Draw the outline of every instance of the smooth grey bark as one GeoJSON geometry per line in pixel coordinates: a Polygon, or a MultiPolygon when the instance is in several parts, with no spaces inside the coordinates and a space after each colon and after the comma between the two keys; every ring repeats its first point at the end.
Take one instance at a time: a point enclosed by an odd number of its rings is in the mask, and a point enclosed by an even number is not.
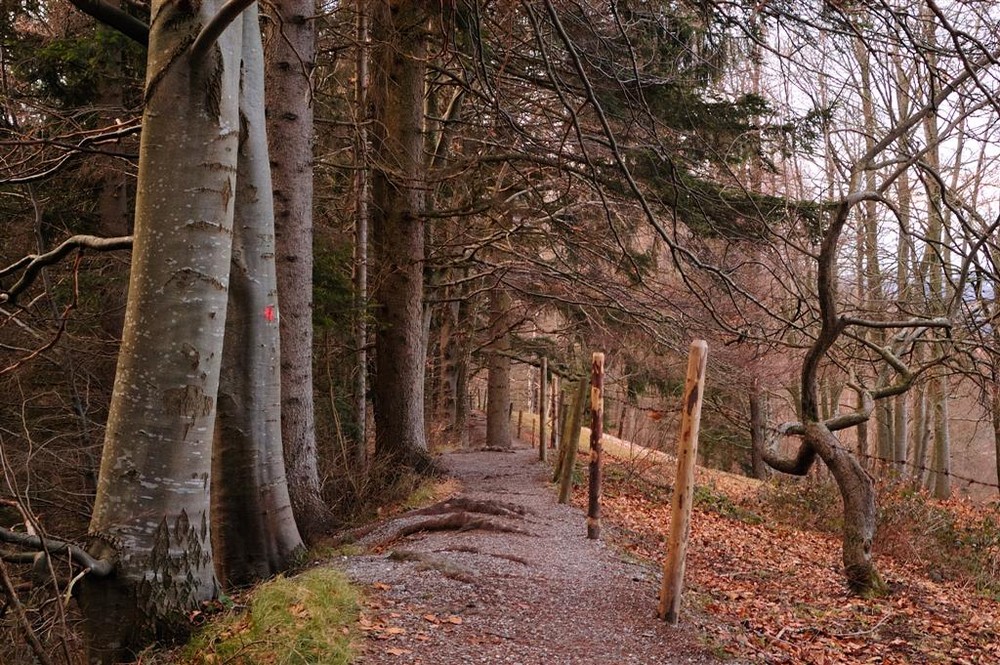
{"type": "Polygon", "coordinates": [[[487,446],[491,448],[508,449],[513,446],[510,423],[509,412],[511,406],[510,387],[511,360],[509,353],[511,344],[508,329],[508,313],[511,306],[511,297],[500,287],[496,287],[491,294],[491,308],[493,344],[488,352],[489,357],[487,391],[487,421],[486,432],[487,446]]]}
{"type": "Polygon", "coordinates": [[[355,231],[354,278],[356,319],[354,332],[356,345],[354,399],[357,436],[352,453],[354,467],[359,469],[365,467],[367,455],[367,428],[368,356],[367,352],[368,282],[368,252],[369,200],[367,104],[368,68],[368,20],[365,0],[356,0],[356,28],[357,36],[355,102],[358,119],[355,131],[356,170],[355,181],[356,208],[355,213],[355,231]]]}
{"type": "Polygon", "coordinates": [[[894,418],[893,433],[893,455],[898,475],[904,474],[906,470],[907,454],[907,445],[909,438],[910,423],[909,418],[909,402],[907,392],[894,398],[893,414],[894,418]]]}
{"type": "Polygon", "coordinates": [[[751,472],[754,478],[764,480],[769,477],[769,469],[763,457],[764,451],[767,445],[766,429],[767,425],[767,395],[760,385],[760,381],[755,379],[752,386],[749,399],[751,446],[751,472]]]}
{"type": "Polygon", "coordinates": [[[274,6],[276,14],[266,56],[267,122],[274,193],[277,280],[282,309],[280,318],[281,364],[282,436],[289,489],[296,520],[303,537],[310,543],[330,528],[331,514],[322,498],[315,424],[312,353],[313,349],[312,250],[313,228],[313,111],[311,103],[311,77],[315,54],[315,0],[278,0],[274,6]]]}
{"type": "Polygon", "coordinates": [[[933,479],[932,491],[935,498],[946,499],[950,497],[952,489],[951,482],[949,408],[950,391],[947,375],[942,371],[939,376],[935,377],[934,403],[932,408],[933,412],[933,455],[932,459],[933,479]]]}
{"type": "Polygon", "coordinates": [[[930,439],[930,427],[931,421],[928,411],[929,402],[928,397],[929,386],[920,386],[917,391],[915,399],[915,407],[913,435],[913,445],[914,451],[912,473],[913,485],[918,488],[922,487],[926,473],[926,462],[930,439]]]}
{"type": "Polygon", "coordinates": [[[238,133],[238,90],[242,27],[232,25],[200,60],[191,59],[187,45],[222,5],[212,0],[194,6],[156,0],[153,4],[137,191],[135,230],[127,309],[90,531],[94,536],[89,552],[99,558],[116,557],[116,575],[110,579],[81,580],[80,599],[93,660],[110,662],[154,635],[164,635],[185,624],[186,613],[217,594],[209,529],[209,497],[212,445],[227,307],[238,133]]]}
{"type": "Polygon", "coordinates": [[[424,470],[430,465],[424,423],[424,393],[423,278],[425,251],[425,190],[423,112],[426,65],[426,42],[427,20],[424,3],[405,0],[381,0],[374,4],[372,18],[373,53],[369,101],[374,111],[371,153],[372,164],[371,259],[379,275],[372,293],[377,324],[375,336],[376,365],[373,389],[376,434],[375,455],[391,467],[401,465],[424,470]]]}
{"type": "Polygon", "coordinates": [[[274,254],[274,215],[264,111],[264,64],[256,4],[243,13],[243,70],[240,93],[241,142],[237,163],[234,233],[229,286],[229,298],[212,463],[212,530],[217,572],[222,584],[241,585],[269,577],[288,567],[303,545],[293,514],[287,485],[281,440],[279,312],[274,254]]]}

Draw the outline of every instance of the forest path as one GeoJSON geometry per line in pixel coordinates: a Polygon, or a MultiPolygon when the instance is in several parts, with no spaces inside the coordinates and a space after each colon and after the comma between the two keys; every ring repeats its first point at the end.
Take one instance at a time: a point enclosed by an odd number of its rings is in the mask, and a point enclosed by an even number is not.
{"type": "MultiPolygon", "coordinates": [[[[366,636],[361,664],[462,665],[474,663],[563,664],[705,664],[718,662],[688,627],[671,627],[654,618],[659,576],[654,566],[628,559],[611,545],[586,538],[585,516],[579,509],[557,503],[554,488],[548,483],[549,467],[537,461],[537,452],[522,442],[513,452],[460,451],[443,454],[438,461],[462,486],[455,505],[465,503],[459,519],[479,519],[484,529],[420,531],[398,538],[402,530],[442,521],[442,515],[409,515],[383,524],[358,543],[384,543],[361,555],[344,557],[340,563],[350,577],[368,591],[361,624],[366,636]],[[481,514],[478,509],[496,508],[499,514],[481,514]]],[[[483,444],[479,428],[474,428],[473,446],[483,444]]]]}

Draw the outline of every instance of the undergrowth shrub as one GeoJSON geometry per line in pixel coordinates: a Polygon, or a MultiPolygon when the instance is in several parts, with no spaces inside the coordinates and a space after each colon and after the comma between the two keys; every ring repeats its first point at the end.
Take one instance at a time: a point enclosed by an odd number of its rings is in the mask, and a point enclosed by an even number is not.
{"type": "Polygon", "coordinates": [[[841,534],[843,525],[842,516],[842,501],[836,485],[831,481],[810,475],[804,478],[777,477],[770,482],[761,484],[757,497],[757,502],[761,509],[775,521],[795,527],[830,533],[841,534]]]}
{"type": "MultiPolygon", "coordinates": [[[[977,506],[961,500],[939,501],[905,483],[881,483],[877,489],[878,523],[873,549],[877,556],[890,557],[901,563],[918,566],[932,581],[951,580],[967,583],[980,592],[1000,599],[1000,513],[997,506],[977,506]]],[[[842,503],[837,486],[831,481],[809,477],[802,479],[778,478],[761,486],[756,498],[760,510],[775,521],[793,526],[840,535],[842,531],[842,503]]]]}
{"type": "Polygon", "coordinates": [[[921,567],[932,580],[957,580],[970,584],[979,592],[1000,598],[1000,517],[995,506],[976,506],[962,500],[941,501],[933,499],[924,491],[901,484],[881,486],[879,493],[879,525],[874,546],[875,551],[921,567]]]}

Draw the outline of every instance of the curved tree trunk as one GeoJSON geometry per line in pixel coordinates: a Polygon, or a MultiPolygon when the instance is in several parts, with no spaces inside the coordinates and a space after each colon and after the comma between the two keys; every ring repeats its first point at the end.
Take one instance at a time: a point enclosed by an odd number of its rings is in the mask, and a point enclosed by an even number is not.
{"type": "Polygon", "coordinates": [[[286,568],[302,543],[291,509],[281,443],[279,323],[274,256],[274,218],[264,113],[263,84],[263,56],[256,5],[244,11],[243,70],[240,101],[241,123],[245,134],[238,157],[233,248],[230,275],[229,299],[212,467],[212,522],[216,569],[223,584],[243,585],[272,575],[286,568]]]}
{"type": "Polygon", "coordinates": [[[93,660],[110,662],[155,636],[164,636],[186,625],[185,614],[217,593],[209,529],[209,495],[212,445],[227,306],[238,133],[238,94],[241,25],[230,26],[202,59],[193,60],[187,44],[222,4],[213,0],[194,5],[157,1],[153,3],[140,159],[133,258],[124,328],[90,532],[96,535],[90,551],[101,558],[116,553],[116,575],[110,580],[83,580],[80,597],[93,660]]]}
{"type": "Polygon", "coordinates": [[[373,293],[377,323],[375,337],[376,367],[373,385],[373,401],[375,408],[376,456],[389,463],[424,469],[430,465],[424,425],[423,273],[424,265],[424,163],[423,106],[425,82],[427,20],[423,3],[405,0],[381,0],[374,5],[372,18],[373,60],[369,100],[374,112],[371,149],[373,201],[371,212],[371,258],[377,272],[373,293]]]}
{"type": "Polygon", "coordinates": [[[310,542],[330,528],[331,512],[322,500],[315,426],[312,362],[313,342],[312,313],[312,280],[313,116],[310,81],[315,55],[315,0],[279,0],[276,4],[275,27],[268,40],[267,64],[267,114],[274,195],[277,279],[280,301],[282,432],[286,469],[293,510],[302,535],[310,542]]]}
{"type": "Polygon", "coordinates": [[[830,470],[840,490],[844,512],[844,526],[842,556],[846,580],[851,591],[863,595],[883,593],[885,587],[872,560],[872,546],[877,524],[877,515],[874,483],[857,459],[841,446],[835,435],[822,423],[811,422],[805,424],[805,441],[813,447],[830,470]]]}

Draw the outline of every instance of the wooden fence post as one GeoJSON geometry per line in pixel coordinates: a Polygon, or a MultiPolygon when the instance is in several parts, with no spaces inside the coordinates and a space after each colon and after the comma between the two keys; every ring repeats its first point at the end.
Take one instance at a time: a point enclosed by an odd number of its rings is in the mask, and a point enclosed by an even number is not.
{"type": "Polygon", "coordinates": [[[539,460],[543,462],[546,461],[546,449],[547,445],[546,436],[546,411],[548,407],[547,400],[547,358],[543,357],[541,361],[539,392],[539,407],[538,411],[539,433],[539,460]]]}
{"type": "Polygon", "coordinates": [[[561,403],[561,393],[562,381],[558,376],[554,376],[551,392],[551,405],[552,421],[550,425],[550,437],[549,448],[553,449],[557,449],[559,442],[559,426],[562,422],[561,403]]]}
{"type": "Polygon", "coordinates": [[[678,453],[678,466],[672,502],[671,523],[667,556],[664,565],[658,612],[659,617],[673,625],[678,624],[687,545],[690,531],[690,516],[692,505],[694,485],[694,473],[703,396],[703,388],[707,356],[707,342],[697,339],[691,345],[682,406],[678,453]]]}
{"type": "Polygon", "coordinates": [[[568,503],[572,487],[572,481],[579,444],[579,440],[586,397],[586,391],[588,382],[585,377],[580,377],[576,393],[563,429],[563,434],[566,439],[560,446],[566,451],[562,457],[560,485],[557,503],[564,504],[568,503]]]}
{"type": "Polygon", "coordinates": [[[604,364],[605,358],[603,353],[594,353],[592,358],[591,385],[591,424],[588,496],[587,535],[588,539],[599,539],[601,530],[600,513],[600,505],[603,465],[602,455],[603,413],[604,402],[603,395],[604,364]]]}

